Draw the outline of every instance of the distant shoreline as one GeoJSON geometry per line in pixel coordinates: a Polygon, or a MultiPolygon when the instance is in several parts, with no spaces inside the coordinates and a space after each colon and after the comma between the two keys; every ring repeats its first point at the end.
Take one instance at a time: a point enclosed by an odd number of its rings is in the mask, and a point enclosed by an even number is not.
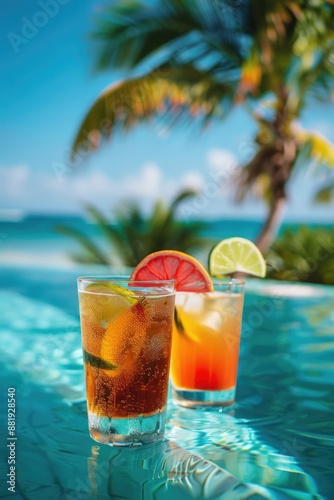
{"type": "MultiPolygon", "coordinates": [[[[93,239],[101,248],[111,252],[100,232],[98,227],[93,223],[86,220],[81,215],[56,215],[30,214],[19,220],[0,220],[0,266],[10,266],[40,268],[78,269],[78,266],[70,258],[70,254],[77,253],[80,249],[77,242],[66,236],[56,231],[56,225],[68,226],[81,232],[93,239]]],[[[260,220],[233,218],[213,219],[207,220],[206,228],[202,232],[202,237],[208,240],[207,249],[195,254],[201,261],[206,262],[210,246],[221,239],[233,236],[245,237],[254,241],[260,231],[262,224],[260,220]]],[[[294,229],[307,224],[302,222],[285,221],[279,229],[278,236],[287,228],[294,229]]],[[[325,222],[309,222],[307,226],[328,228],[333,227],[333,223],[325,222]]]]}
{"type": "MultiPolygon", "coordinates": [[[[0,223],[18,223],[29,220],[31,221],[46,220],[58,220],[60,219],[69,221],[74,220],[80,221],[89,224],[93,224],[93,222],[83,214],[77,213],[49,213],[45,214],[41,213],[27,212],[25,210],[17,209],[0,209],[0,223]]],[[[217,216],[213,217],[191,218],[191,221],[201,221],[210,224],[225,222],[230,222],[234,221],[242,223],[242,222],[249,223],[247,222],[262,224],[263,222],[263,218],[259,216],[251,216],[247,217],[238,215],[232,216],[226,215],[222,217],[217,216]]],[[[287,218],[283,220],[282,225],[307,225],[334,226],[334,216],[328,215],[328,219],[325,220],[319,216],[311,219],[309,218],[287,218]]],[[[110,218],[110,222],[112,223],[114,219],[110,218]]],[[[180,217],[179,220],[185,220],[180,217]]]]}

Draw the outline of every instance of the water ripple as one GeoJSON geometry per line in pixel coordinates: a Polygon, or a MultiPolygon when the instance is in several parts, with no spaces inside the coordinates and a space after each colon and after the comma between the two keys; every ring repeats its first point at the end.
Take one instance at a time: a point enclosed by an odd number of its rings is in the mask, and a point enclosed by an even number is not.
{"type": "MultiPolygon", "coordinates": [[[[218,493],[220,486],[235,488],[228,498],[262,498],[331,499],[333,489],[334,449],[334,378],[333,373],[334,329],[333,298],[309,292],[305,295],[287,297],[247,296],[245,306],[245,328],[242,339],[236,405],[227,412],[216,410],[192,410],[176,407],[169,401],[167,435],[170,441],[169,451],[163,454],[165,462],[155,461],[157,475],[152,483],[149,474],[145,480],[141,475],[143,492],[154,490],[156,499],[165,498],[170,484],[176,485],[172,491],[181,497],[187,491],[210,498],[218,493]],[[261,306],[261,300],[272,300],[270,316],[263,315],[260,326],[249,328],[250,313],[261,306]],[[172,446],[182,448],[176,454],[174,464],[172,446]],[[253,491],[251,485],[258,485],[253,491]]],[[[113,487],[109,480],[128,479],[131,472],[125,462],[119,479],[113,468],[116,463],[112,454],[100,461],[110,450],[102,446],[98,457],[91,455],[91,441],[88,436],[83,387],[82,360],[78,319],[40,300],[29,299],[15,293],[0,293],[0,325],[2,332],[0,350],[5,376],[20,374],[20,432],[22,437],[21,452],[27,463],[27,471],[22,477],[27,498],[33,498],[38,488],[30,482],[35,475],[28,457],[33,457],[34,467],[49,468],[39,494],[52,496],[50,484],[61,498],[76,498],[76,491],[92,494],[94,482],[94,464],[108,469],[101,483],[105,489],[101,498],[109,498],[113,487]],[[91,481],[87,483],[87,462],[91,481]]],[[[134,467],[152,474],[151,457],[143,457],[134,467]]]]}

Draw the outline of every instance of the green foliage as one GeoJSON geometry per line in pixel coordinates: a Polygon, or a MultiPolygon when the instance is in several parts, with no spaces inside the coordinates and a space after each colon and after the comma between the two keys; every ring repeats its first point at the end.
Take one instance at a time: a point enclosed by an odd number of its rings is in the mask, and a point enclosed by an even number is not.
{"type": "MultiPolygon", "coordinates": [[[[106,88],[89,110],[74,141],[73,150],[78,151],[82,145],[96,149],[104,139],[112,138],[116,129],[129,130],[138,124],[154,117],[167,122],[172,126],[181,121],[197,119],[205,123],[213,118],[224,116],[233,103],[247,101],[251,105],[263,98],[273,97],[272,112],[279,112],[280,130],[287,129],[303,108],[308,94],[325,99],[330,97],[334,82],[334,4],[328,1],[300,0],[282,1],[246,0],[242,2],[198,0],[160,0],[149,3],[142,0],[128,2],[121,0],[110,4],[97,18],[97,29],[93,37],[99,42],[97,66],[99,70],[127,70],[126,78],[106,88]]],[[[265,120],[269,132],[274,122],[265,120]]]]}
{"type": "MultiPolygon", "coordinates": [[[[266,249],[273,237],[279,214],[287,199],[287,186],[300,158],[304,168],[315,158],[317,165],[334,166],[334,146],[317,134],[311,134],[294,125],[310,97],[328,101],[333,97],[334,79],[334,2],[327,0],[244,0],[238,3],[227,0],[159,0],[148,2],[144,0],[112,1],[98,17],[95,38],[99,41],[97,66],[100,71],[114,69],[126,71],[125,78],[109,86],[99,95],[86,114],[72,145],[72,157],[98,149],[106,141],[113,139],[118,131],[128,132],[140,124],[159,119],[168,128],[195,121],[204,128],[211,121],[225,118],[235,104],[244,103],[255,122],[258,131],[254,139],[254,156],[242,169],[241,174],[237,177],[237,198],[240,202],[249,194],[264,198],[269,204],[268,216],[257,242],[261,250],[266,249]]],[[[326,184],[317,198],[325,202],[332,194],[332,188],[326,184]]]]}
{"type": "Polygon", "coordinates": [[[87,264],[114,265],[120,261],[127,266],[135,266],[148,254],[160,250],[171,249],[186,252],[201,248],[207,242],[198,234],[205,228],[205,223],[199,222],[185,222],[177,219],[176,212],[180,204],[196,195],[193,190],[184,190],[167,206],[160,200],[156,202],[149,217],[145,217],[137,205],[127,204],[113,211],[115,222],[111,223],[98,209],[90,205],[86,206],[86,211],[90,218],[99,228],[110,250],[109,252],[101,248],[91,239],[77,230],[59,225],[57,231],[75,239],[81,245],[81,253],[72,254],[71,257],[74,261],[87,264]]]}
{"type": "Polygon", "coordinates": [[[334,229],[314,228],[303,226],[296,230],[290,229],[286,230],[281,237],[274,242],[266,256],[267,260],[274,265],[268,272],[267,278],[299,282],[304,282],[334,285],[334,229]]]}

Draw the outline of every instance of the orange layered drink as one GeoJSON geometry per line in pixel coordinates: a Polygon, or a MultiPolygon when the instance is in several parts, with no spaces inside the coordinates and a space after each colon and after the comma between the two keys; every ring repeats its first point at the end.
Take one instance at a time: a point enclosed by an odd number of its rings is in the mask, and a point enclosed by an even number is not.
{"type": "Polygon", "coordinates": [[[234,402],[237,374],[244,291],[244,281],[225,277],[236,272],[264,277],[266,270],[266,264],[261,253],[254,243],[244,238],[235,237],[220,241],[210,252],[208,265],[210,273],[194,257],[175,250],[164,250],[152,253],[143,259],[136,267],[131,275],[132,279],[148,280],[153,279],[174,279],[176,292],[171,370],[171,378],[173,389],[174,402],[189,407],[216,405],[221,406],[229,405],[234,402]]]}
{"type": "Polygon", "coordinates": [[[228,406],[234,402],[236,386],[244,293],[244,281],[227,277],[236,273],[264,277],[266,273],[266,263],[260,251],[254,243],[244,238],[234,237],[220,241],[210,252],[208,266],[211,278],[211,288],[200,290],[189,290],[177,287],[173,340],[171,372],[174,401],[180,405],[192,407],[201,406],[228,406]]]}
{"type": "Polygon", "coordinates": [[[90,433],[95,440],[108,444],[119,445],[133,445],[153,442],[162,439],[165,425],[165,410],[167,397],[174,302],[174,283],[170,281],[157,281],[143,282],[115,279],[79,278],[79,297],[83,352],[86,382],[87,403],[90,433]]]}
{"type": "Polygon", "coordinates": [[[243,304],[243,282],[239,280],[222,280],[213,283],[214,291],[201,293],[177,292],[175,303],[174,326],[172,352],[171,377],[175,402],[187,406],[210,405],[226,405],[233,402],[235,393],[238,363],[243,304]]]}

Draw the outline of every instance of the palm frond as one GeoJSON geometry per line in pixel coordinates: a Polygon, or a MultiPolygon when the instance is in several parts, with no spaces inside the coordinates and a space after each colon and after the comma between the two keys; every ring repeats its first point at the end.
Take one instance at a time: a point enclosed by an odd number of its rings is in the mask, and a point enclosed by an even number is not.
{"type": "Polygon", "coordinates": [[[324,185],[321,189],[319,189],[314,198],[315,201],[319,203],[325,203],[327,204],[332,202],[334,198],[334,181],[330,182],[332,183],[328,183],[325,187],[324,185]]]}
{"type": "MultiPolygon", "coordinates": [[[[198,46],[204,42],[208,49],[214,52],[219,50],[221,58],[232,56],[236,61],[241,60],[244,43],[237,34],[242,31],[244,19],[236,9],[231,9],[228,1],[222,0],[218,2],[204,2],[200,0],[163,0],[157,3],[147,4],[140,2],[126,3],[122,1],[108,9],[98,19],[98,29],[94,37],[103,42],[103,46],[97,66],[102,69],[112,66],[118,68],[133,68],[153,55],[156,59],[156,53],[166,61],[172,58],[178,57],[190,50],[198,55],[198,46]]],[[[157,63],[150,59],[151,66],[157,63]]]]}
{"type": "Polygon", "coordinates": [[[99,68],[129,68],[133,70],[131,77],[107,88],[93,104],[86,116],[74,141],[72,152],[84,149],[88,152],[98,149],[103,139],[109,139],[117,129],[128,131],[138,124],[157,118],[171,128],[194,119],[201,120],[203,126],[214,117],[223,117],[235,99],[240,102],[248,98],[257,99],[269,93],[278,94],[283,86],[289,93],[288,109],[295,118],[306,102],[306,95],[313,91],[320,97],[330,95],[334,84],[334,36],[332,30],[334,15],[333,2],[306,2],[303,6],[299,0],[264,2],[260,0],[241,0],[236,7],[228,0],[205,2],[201,0],[162,0],[148,4],[138,0],[130,2],[113,2],[98,19],[99,27],[95,35],[101,44],[99,68]]]}
{"type": "Polygon", "coordinates": [[[208,116],[223,114],[223,103],[226,102],[226,106],[232,103],[233,92],[229,84],[215,82],[207,72],[198,70],[190,66],[181,68],[169,69],[162,67],[157,71],[140,77],[125,81],[121,81],[106,88],[91,107],[82,124],[72,147],[73,154],[82,148],[91,151],[99,147],[103,139],[109,139],[117,129],[129,130],[141,122],[147,122],[153,118],[158,116],[170,124],[199,117],[203,120],[208,116]],[[212,90],[213,85],[216,90],[213,94],[212,90]]]}
{"type": "Polygon", "coordinates": [[[319,133],[305,130],[299,128],[295,133],[296,138],[302,143],[308,146],[309,150],[309,156],[314,159],[315,159],[318,164],[322,164],[333,169],[334,165],[334,145],[327,139],[319,133]]]}
{"type": "Polygon", "coordinates": [[[119,207],[114,210],[116,225],[115,231],[118,233],[118,240],[117,244],[118,252],[122,259],[127,265],[134,266],[145,256],[145,232],[147,223],[143,214],[138,207],[132,203],[129,203],[119,207]]]}
{"type": "Polygon", "coordinates": [[[186,200],[194,197],[198,195],[197,191],[193,189],[186,189],[182,191],[181,190],[180,194],[175,197],[170,206],[170,212],[174,214],[180,204],[186,200]]]}
{"type": "Polygon", "coordinates": [[[177,220],[175,211],[179,204],[195,194],[192,190],[184,190],[174,198],[169,206],[159,199],[154,205],[151,213],[147,218],[138,206],[131,203],[125,203],[113,211],[115,223],[111,223],[100,211],[89,204],[85,208],[91,220],[95,223],[106,240],[105,248],[111,248],[108,253],[102,252],[89,237],[73,229],[65,227],[58,228],[62,233],[75,239],[81,246],[84,252],[71,255],[77,262],[86,263],[113,264],[109,255],[129,266],[136,266],[147,254],[160,250],[173,249],[185,252],[200,248],[206,244],[206,240],[201,236],[201,232],[206,228],[206,224],[201,222],[191,222],[187,223],[177,220]]]}
{"type": "Polygon", "coordinates": [[[124,237],[121,230],[122,226],[122,221],[120,221],[116,212],[116,219],[115,224],[110,223],[108,219],[95,207],[91,205],[86,205],[85,208],[87,213],[100,230],[101,234],[105,236],[107,242],[113,249],[113,246],[118,254],[123,254],[123,259],[125,262],[129,262],[134,259],[132,259],[131,249],[127,246],[124,245],[124,237]]]}
{"type": "Polygon", "coordinates": [[[88,215],[91,219],[99,228],[109,241],[110,243],[114,243],[114,240],[113,233],[110,229],[110,224],[109,222],[103,214],[95,207],[89,204],[88,204],[84,207],[88,215]]]}
{"type": "Polygon", "coordinates": [[[80,254],[71,254],[72,259],[77,262],[95,264],[110,265],[111,261],[97,245],[88,237],[84,234],[79,231],[72,228],[61,225],[56,226],[56,231],[62,234],[70,237],[78,242],[83,249],[84,253],[80,254]]]}

